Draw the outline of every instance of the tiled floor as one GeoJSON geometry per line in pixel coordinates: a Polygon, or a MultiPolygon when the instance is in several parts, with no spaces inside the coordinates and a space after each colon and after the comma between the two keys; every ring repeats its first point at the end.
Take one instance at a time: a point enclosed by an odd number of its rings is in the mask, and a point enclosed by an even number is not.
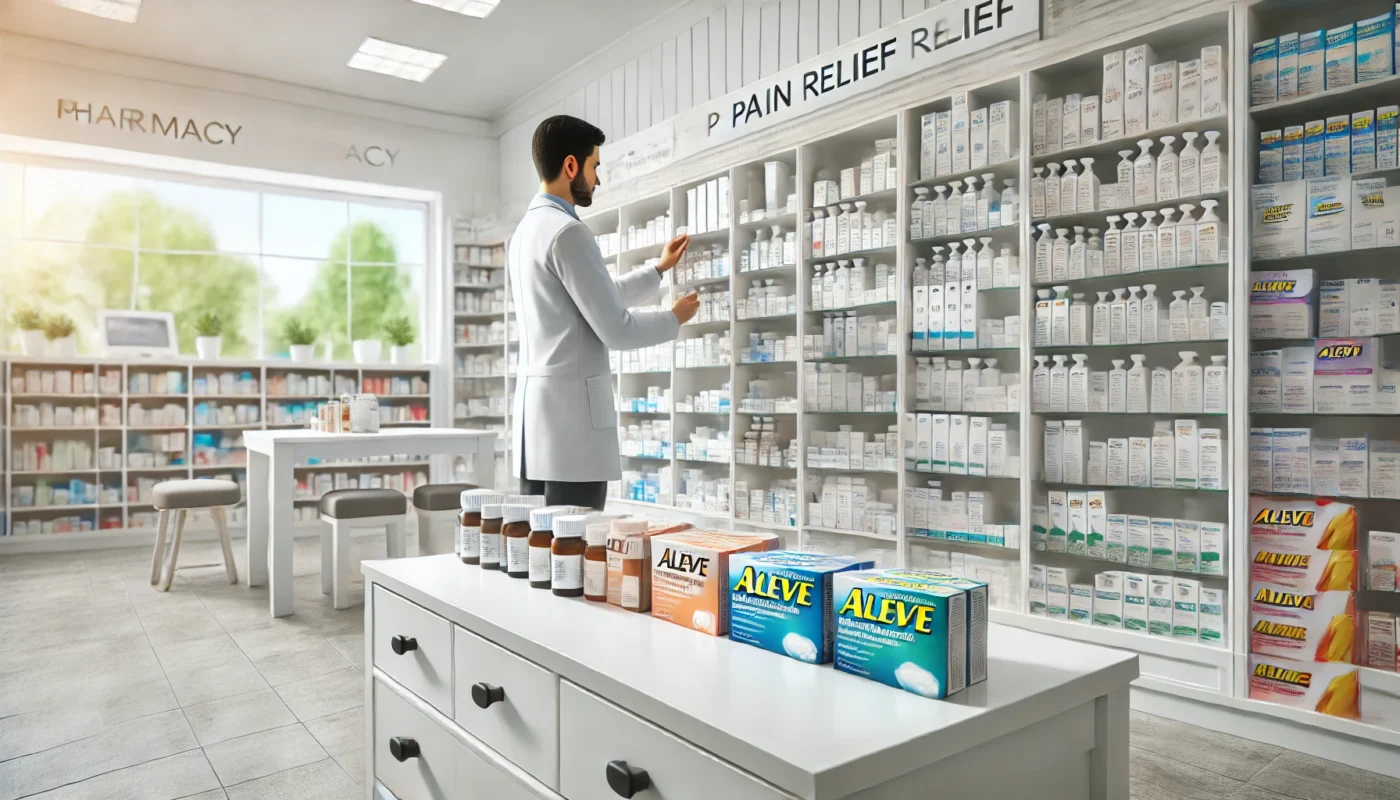
{"type": "MultiPolygon", "coordinates": [[[[363,607],[337,612],[320,592],[319,555],[315,539],[302,539],[295,545],[294,617],[270,619],[266,591],[228,584],[214,543],[185,544],[176,586],[166,595],[149,586],[149,549],[0,558],[0,723],[0,800],[35,797],[47,800],[354,800],[363,797],[363,607]]],[[[1400,800],[1400,782],[1274,747],[1135,712],[1132,719],[1131,780],[1133,800],[1400,800]]],[[[384,557],[382,537],[355,539],[357,557],[384,557]]],[[[241,548],[235,547],[241,577],[245,575],[241,548]]]]}

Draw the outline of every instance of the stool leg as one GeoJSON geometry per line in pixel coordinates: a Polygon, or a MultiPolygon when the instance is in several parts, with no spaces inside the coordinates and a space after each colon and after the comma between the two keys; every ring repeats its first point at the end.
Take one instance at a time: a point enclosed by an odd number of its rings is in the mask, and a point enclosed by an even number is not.
{"type": "Polygon", "coordinates": [[[323,521],[320,536],[321,562],[321,581],[323,594],[331,594],[333,589],[334,566],[333,535],[333,525],[323,521]]]}
{"type": "Polygon", "coordinates": [[[352,547],[349,523],[336,522],[332,526],[332,536],[334,553],[334,582],[332,599],[334,608],[341,609],[348,607],[350,603],[349,592],[350,578],[349,574],[352,560],[352,547]]]}
{"type": "Polygon", "coordinates": [[[177,565],[178,556],[182,541],[183,531],[187,516],[187,510],[181,509],[176,512],[174,536],[168,568],[161,586],[161,591],[170,591],[177,565]]]}
{"type": "Polygon", "coordinates": [[[230,537],[227,526],[226,509],[222,507],[214,507],[210,511],[219,533],[226,569],[231,584],[238,584],[236,564],[233,556],[230,537]]]}
{"type": "Polygon", "coordinates": [[[404,558],[406,546],[405,537],[405,522],[402,520],[386,524],[386,550],[388,558],[404,558]]]}
{"type": "Polygon", "coordinates": [[[166,533],[169,516],[168,510],[162,509],[159,514],[157,536],[154,547],[152,562],[150,585],[156,585],[160,579],[160,570],[163,565],[166,533]]]}

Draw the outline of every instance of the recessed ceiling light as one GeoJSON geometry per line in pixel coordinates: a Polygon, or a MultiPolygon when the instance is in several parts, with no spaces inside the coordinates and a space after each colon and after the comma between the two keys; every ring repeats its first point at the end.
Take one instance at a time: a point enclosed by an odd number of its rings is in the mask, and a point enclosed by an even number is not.
{"type": "Polygon", "coordinates": [[[141,0],[48,0],[52,4],[72,10],[120,22],[133,23],[137,20],[141,0]]]}
{"type": "Polygon", "coordinates": [[[446,55],[392,43],[368,36],[348,62],[348,66],[416,82],[423,82],[447,59],[446,55]]]}
{"type": "Polygon", "coordinates": [[[474,17],[483,18],[489,15],[496,7],[501,0],[411,0],[414,2],[439,8],[452,12],[474,17]]]}

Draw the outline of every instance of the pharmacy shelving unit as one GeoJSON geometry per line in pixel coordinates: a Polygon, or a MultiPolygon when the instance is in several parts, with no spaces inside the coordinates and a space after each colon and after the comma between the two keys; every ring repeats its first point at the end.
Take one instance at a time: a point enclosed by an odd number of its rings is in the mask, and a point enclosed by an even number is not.
{"type": "MultiPolygon", "coordinates": [[[[1373,614],[1393,618],[1400,613],[1400,592],[1377,590],[1370,582],[1370,530],[1397,531],[1391,515],[1400,509],[1400,498],[1367,496],[1376,485],[1370,482],[1359,492],[1317,486],[1310,469],[1309,485],[1287,492],[1281,476],[1253,469],[1254,441],[1241,457],[1236,482],[1241,492],[1268,508],[1267,497],[1281,503],[1315,500],[1348,503],[1356,508],[1359,582],[1354,598],[1357,613],[1357,668],[1360,679],[1360,721],[1324,716],[1313,711],[1247,700],[1253,710],[1396,745],[1400,743],[1400,677],[1394,670],[1394,653],[1389,670],[1370,667],[1367,636],[1368,618],[1373,614]]],[[[1247,108],[1247,126],[1241,128],[1239,185],[1260,184],[1259,154],[1261,133],[1377,109],[1397,102],[1400,75],[1254,105],[1247,86],[1242,87],[1242,102],[1247,108]]],[[[1319,454],[1321,443],[1359,437],[1374,454],[1378,443],[1400,440],[1400,415],[1362,410],[1342,413],[1322,413],[1305,406],[1308,398],[1293,396],[1268,409],[1251,402],[1246,406],[1252,434],[1277,429],[1308,430],[1313,455],[1319,454]]],[[[1241,214],[1239,252],[1248,260],[1250,272],[1314,271],[1317,281],[1392,277],[1397,250],[1393,245],[1289,257],[1254,257],[1251,233],[1252,213],[1241,214]]],[[[1291,33],[1333,28],[1394,10],[1393,3],[1361,0],[1341,6],[1266,0],[1241,15],[1249,28],[1243,42],[1252,43],[1291,33]]],[[[1252,353],[1300,348],[1310,362],[1324,331],[1320,320],[1309,338],[1283,339],[1253,336],[1245,314],[1236,329],[1252,353]]],[[[1252,678],[1250,646],[1237,648],[1236,697],[1249,698],[1252,678]]],[[[1400,331],[1376,330],[1379,349],[1389,361],[1400,351],[1400,331]]],[[[1353,180],[1380,178],[1393,185],[1400,173],[1393,169],[1363,169],[1349,172],[1353,180]]],[[[1250,599],[1242,591],[1234,610],[1244,629],[1252,623],[1250,599]]],[[[1351,339],[1350,310],[1340,315],[1341,331],[1326,328],[1327,338],[1351,339]]],[[[1241,555],[1251,554],[1250,529],[1244,524],[1234,544],[1241,555]]],[[[1235,579],[1244,587],[1251,581],[1250,560],[1238,558],[1235,579]]],[[[1237,280],[1243,298],[1249,298],[1252,277],[1242,270],[1237,280]]]]}
{"type": "MultiPolygon", "coordinates": [[[[381,427],[426,426],[433,422],[433,366],[241,360],[164,359],[159,362],[97,358],[50,358],[5,356],[6,420],[5,494],[9,513],[0,540],[0,553],[140,543],[155,523],[149,493],[155,482],[171,479],[220,477],[246,483],[246,451],[241,443],[243,431],[305,427],[315,403],[335,394],[375,390],[382,407],[397,409],[381,427]],[[54,454],[54,441],[80,441],[91,448],[91,459],[41,470],[22,458],[26,449],[54,454]],[[40,486],[75,480],[96,486],[96,495],[62,505],[34,505],[40,486]],[[53,391],[62,387],[45,385],[43,373],[95,372],[95,391],[53,391]],[[40,404],[84,410],[83,424],[57,426],[41,415],[40,404]],[[330,392],[291,394],[300,384],[289,385],[288,377],[323,379],[330,392]],[[196,394],[196,381],[213,376],[214,385],[196,394]],[[219,374],[235,374],[234,386],[218,385],[219,374]],[[407,386],[378,381],[412,379],[407,386]],[[44,532],[45,522],[55,522],[54,531],[44,532]],[[79,520],[94,530],[77,531],[79,520]],[[29,531],[30,522],[39,522],[39,531],[29,531]],[[87,413],[95,413],[95,424],[88,424],[87,413]],[[31,407],[34,411],[20,415],[21,407],[31,407]]],[[[428,480],[431,465],[427,459],[409,457],[392,461],[337,462],[296,465],[299,483],[317,474],[382,484],[408,472],[415,481],[428,480]]],[[[314,496],[298,494],[296,502],[303,521],[314,522],[314,496]]],[[[238,526],[244,521],[239,507],[229,520],[238,526]]]]}
{"type": "Polygon", "coordinates": [[[508,472],[511,441],[508,435],[513,357],[518,347],[518,337],[511,332],[515,315],[510,307],[504,244],[460,241],[454,244],[452,303],[453,333],[453,360],[452,422],[454,426],[497,431],[497,483],[501,486],[508,472]],[[466,336],[467,326],[488,326],[500,322],[503,339],[477,341],[466,336]]]}
{"type": "Polygon", "coordinates": [[[1151,624],[1154,633],[1096,621],[1092,609],[1096,577],[1107,572],[1148,576],[1147,582],[1167,591],[1157,599],[1170,612],[1175,578],[1226,594],[1226,605],[1238,594],[1229,566],[1237,553],[1227,545],[1223,574],[1207,575],[1176,560],[1174,519],[1233,525],[1238,498],[1228,478],[1229,458],[1218,490],[1179,488],[1175,475],[1167,482],[1139,479],[1137,469],[1121,471],[1140,457],[1150,465],[1154,427],[1183,425],[1219,430],[1228,448],[1241,429],[1232,408],[1218,414],[1151,405],[1152,370],[1176,368],[1183,350],[1198,353],[1197,364],[1210,365],[1212,355],[1241,363],[1226,331],[1217,330],[1218,339],[1188,329],[1173,342],[1166,312],[1176,290],[1205,286],[1205,298],[1241,307],[1228,255],[1196,259],[1195,266],[1124,273],[1106,258],[1105,275],[1091,277],[1069,258],[1063,267],[1053,256],[1056,240],[1107,234],[1110,218],[1133,218],[1194,203],[1197,219],[1203,198],[1218,201],[1223,226],[1235,205],[1231,191],[1237,185],[1227,174],[1220,191],[1159,199],[1153,170],[1153,191],[1125,197],[1111,187],[1118,182],[1120,151],[1140,152],[1137,141],[1152,139],[1151,153],[1163,153],[1162,136],[1174,136],[1173,151],[1180,153],[1182,132],[1220,131],[1223,148],[1235,139],[1227,105],[1208,119],[1148,121],[1146,133],[1039,138],[1036,99],[1051,98],[1043,107],[1060,108],[1056,98],[1103,96],[1105,55],[1147,44],[1152,65],[1201,59],[1203,47],[1222,46],[1227,64],[1231,51],[1231,14],[1212,13],[1169,28],[1116,42],[1028,73],[1022,139],[1031,153],[1025,206],[1029,223],[1022,227],[1025,274],[1029,277],[1022,337],[1031,345],[1031,355],[1072,366],[1076,355],[1084,356],[1091,375],[1076,389],[1070,406],[1068,370],[1038,371],[1036,364],[1024,364],[1031,415],[1023,471],[1034,480],[1029,488],[1027,627],[1142,653],[1142,685],[1187,686],[1216,694],[1230,691],[1233,659],[1229,631],[1218,645],[1151,624]],[[1036,198],[1042,181],[1073,160],[1082,174],[1088,163],[1103,188],[1093,200],[1097,208],[1061,207],[1051,196],[1055,180],[1045,180],[1047,203],[1036,198]],[[1092,388],[1122,379],[1127,390],[1134,354],[1144,356],[1147,398],[1123,407],[1087,400],[1092,388]],[[1110,305],[1099,299],[1114,290],[1136,297],[1152,285],[1162,307],[1152,338],[1143,344],[1142,325],[1127,323],[1129,304],[1110,305]],[[1156,551],[1138,551],[1135,525],[1129,530],[1119,523],[1139,519],[1162,523],[1153,529],[1164,537],[1156,551]],[[1130,533],[1126,548],[1115,546],[1118,533],[1130,533]],[[1121,329],[1112,324],[1113,314],[1094,313],[1120,311],[1121,329]],[[1062,454],[1058,464],[1046,455],[1058,447],[1062,454]],[[1078,442],[1079,457],[1070,454],[1067,443],[1078,442]]]}
{"type": "Polygon", "coordinates": [[[947,569],[952,557],[987,559],[986,571],[998,575],[1008,591],[1005,606],[1018,606],[1023,576],[1019,526],[1014,538],[974,535],[963,526],[927,518],[935,489],[947,500],[955,492],[981,492],[985,501],[983,524],[1020,526],[1023,506],[1016,453],[1024,452],[1021,394],[1025,391],[1019,338],[1007,337],[1004,326],[1008,317],[1021,317],[1025,259],[1020,257],[1023,218],[1028,212],[1022,180],[1024,154],[1019,136],[1022,80],[1011,77],[960,93],[956,101],[958,115],[987,113],[998,103],[1008,103],[997,111],[1013,115],[1006,130],[1013,138],[973,157],[971,152],[955,163],[951,149],[941,158],[938,152],[937,120],[946,114],[950,125],[955,111],[955,97],[943,97],[905,111],[900,128],[910,150],[900,166],[907,220],[901,220],[905,248],[901,263],[903,320],[901,339],[907,353],[901,367],[902,441],[915,443],[914,453],[900,455],[905,478],[902,509],[907,564],[947,569]],[[953,414],[979,418],[989,429],[1004,430],[1003,467],[993,471],[990,458],[982,458],[981,474],[950,474],[947,464],[933,464],[932,453],[919,451],[919,422],[953,414]],[[974,232],[963,232],[960,225],[939,227],[932,212],[934,199],[948,196],[954,183],[966,190],[970,177],[977,191],[990,182],[999,193],[1012,184],[1021,197],[997,224],[973,222],[974,232]],[[964,380],[975,370],[991,367],[1001,371],[1000,386],[1017,386],[1000,405],[968,404],[930,391],[934,360],[960,363],[964,380]],[[1001,321],[1000,333],[977,331],[963,341],[960,310],[957,338],[928,330],[928,321],[945,319],[949,284],[959,284],[959,303],[966,288],[976,291],[975,319],[1001,321]],[[970,241],[978,248],[990,248],[992,261],[1006,259],[994,276],[979,272],[970,287],[962,286],[962,277],[943,272],[953,248],[966,253],[970,241]],[[937,265],[944,278],[938,287],[920,288],[924,273],[937,265]],[[922,311],[934,302],[941,306],[937,314],[922,311]],[[934,127],[925,133],[926,118],[934,127]],[[926,134],[928,155],[923,152],[926,134]]]}

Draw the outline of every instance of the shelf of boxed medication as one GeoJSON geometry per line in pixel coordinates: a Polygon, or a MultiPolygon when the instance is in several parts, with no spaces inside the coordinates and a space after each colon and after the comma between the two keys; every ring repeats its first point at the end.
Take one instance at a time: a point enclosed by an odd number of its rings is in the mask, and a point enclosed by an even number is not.
{"type": "Polygon", "coordinates": [[[934,246],[958,243],[970,239],[986,239],[1000,242],[1004,239],[1019,235],[1020,228],[1019,223],[1013,223],[1008,225],[968,231],[962,231],[930,236],[923,236],[909,239],[909,244],[917,246],[934,246]]]}
{"type": "Polygon", "coordinates": [[[1191,279],[1204,272],[1230,266],[1228,262],[1213,263],[1157,269],[1144,272],[1122,273],[1109,274],[1079,278],[1071,278],[1032,283],[1032,289],[1049,289],[1062,285],[1075,289],[1084,289],[1109,284],[1121,284],[1128,280],[1138,280],[1146,278],[1156,280],[1160,277],[1184,276],[1191,279]]]}
{"type": "MultiPolygon", "coordinates": [[[[1150,138],[1159,141],[1162,136],[1175,136],[1179,142],[1183,133],[1208,130],[1213,127],[1223,131],[1228,124],[1228,116],[1221,115],[1208,118],[1173,123],[1130,134],[1107,139],[1102,139],[1042,154],[1032,156],[1033,165],[1045,165],[1051,162],[1062,162],[1068,158],[1078,159],[1086,155],[1091,157],[1102,156],[1097,163],[1107,164],[1111,163],[1108,159],[1124,150],[1137,148],[1139,141],[1150,138]]],[[[1226,144],[1222,141],[1222,149],[1226,144]]]]}
{"type": "Polygon", "coordinates": [[[927,546],[944,545],[975,550],[981,552],[987,552],[1009,558],[1019,557],[1020,549],[1019,543],[1007,543],[1003,536],[1000,542],[992,541],[978,541],[970,538],[973,534],[966,532],[932,531],[909,526],[906,530],[906,541],[927,546]]]}
{"type": "Polygon", "coordinates": [[[1253,106],[1248,111],[1262,127],[1278,127],[1287,122],[1297,122],[1302,114],[1313,118],[1347,114],[1367,105],[1378,106],[1393,104],[1400,89],[1400,74],[1390,76],[1253,106]]]}
{"type": "Polygon", "coordinates": [[[1077,345],[1035,345],[1036,354],[1046,355],[1088,350],[1107,351],[1129,348],[1159,349],[1164,348],[1180,348],[1184,346],[1197,347],[1204,349],[1213,349],[1205,346],[1225,346],[1230,342],[1227,338],[1215,339],[1171,341],[1163,341],[1131,344],[1125,343],[1121,344],[1077,345]]]}
{"type": "Polygon", "coordinates": [[[813,308],[806,309],[806,313],[811,314],[866,310],[892,310],[897,301],[893,299],[887,299],[857,304],[831,307],[813,308]]]}
{"type": "MultiPolygon", "coordinates": [[[[1171,217],[1181,212],[1181,205],[1191,205],[1193,210],[1204,208],[1203,203],[1212,201],[1218,217],[1228,219],[1228,191],[1219,191],[1198,195],[1178,197],[1164,200],[1160,199],[1129,206],[1117,206],[1088,211],[1080,211],[1036,218],[1033,219],[1033,226],[1049,225],[1052,229],[1070,229],[1071,235],[1075,226],[1087,228],[1094,226],[1099,232],[1115,229],[1121,234],[1125,228],[1113,228],[1129,214],[1133,214],[1132,223],[1142,216],[1145,225],[1148,219],[1144,214],[1151,214],[1155,229],[1160,231],[1165,217],[1163,210],[1172,211],[1171,217]],[[1111,226],[1109,220],[1110,216],[1114,218],[1111,226]]],[[[1141,233],[1143,225],[1138,225],[1134,230],[1141,233]]],[[[1191,219],[1196,223],[1200,222],[1198,216],[1191,219]]],[[[1175,219],[1173,223],[1180,223],[1182,219],[1175,219]]]]}
{"type": "Polygon", "coordinates": [[[894,255],[898,245],[894,242],[877,247],[872,247],[867,249],[851,250],[837,254],[825,254],[821,256],[812,256],[807,259],[808,266],[816,266],[852,260],[858,258],[867,258],[884,255],[894,255]]]}
{"type": "MultiPolygon", "coordinates": [[[[1174,551],[1168,556],[1163,557],[1174,559],[1171,567],[1162,563],[1150,564],[1151,551],[1141,553],[1142,558],[1138,559],[1136,564],[1125,560],[1130,557],[1126,552],[1123,561],[1114,560],[1085,553],[1073,553],[1061,550],[1057,551],[1045,549],[1045,544],[1041,542],[1041,549],[1036,549],[1034,542],[1032,548],[1033,557],[1036,561],[1049,563],[1058,562],[1062,564],[1085,564],[1095,566],[1107,566],[1131,572],[1140,571],[1145,574],[1155,574],[1175,575],[1224,584],[1230,579],[1226,572],[1200,572],[1199,553],[1194,567],[1188,562],[1192,559],[1178,560],[1178,554],[1174,551]]],[[[1175,525],[1173,525],[1173,534],[1175,537],[1175,525]]]]}
{"type": "Polygon", "coordinates": [[[888,534],[871,531],[834,528],[809,525],[802,525],[802,530],[809,532],[859,537],[889,542],[896,542],[899,538],[894,534],[888,534]]]}

